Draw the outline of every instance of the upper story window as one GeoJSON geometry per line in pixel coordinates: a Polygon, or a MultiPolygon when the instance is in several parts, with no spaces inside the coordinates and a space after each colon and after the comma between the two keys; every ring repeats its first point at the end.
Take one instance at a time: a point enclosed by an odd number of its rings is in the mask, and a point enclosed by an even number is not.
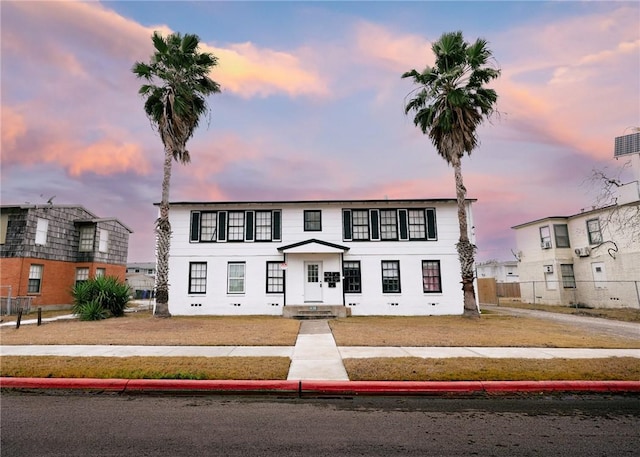
{"type": "Polygon", "coordinates": [[[541,247],[544,249],[548,249],[552,247],[550,230],[549,226],[542,226],[544,227],[540,227],[540,235],[541,247]]]}
{"type": "Polygon", "coordinates": [[[89,252],[93,251],[94,245],[95,226],[82,226],[80,228],[79,251],[84,252],[89,252]]]}
{"type": "Polygon", "coordinates": [[[380,210],[380,238],[383,240],[398,240],[397,219],[397,210],[380,210]]]}
{"type": "Polygon", "coordinates": [[[104,229],[100,229],[99,234],[99,251],[104,253],[108,252],[108,245],[109,233],[108,231],[104,229]]]}
{"type": "Polygon", "coordinates": [[[436,215],[436,208],[425,208],[421,209],[371,209],[363,210],[343,209],[343,237],[344,241],[379,240],[437,240],[436,215]]]}
{"type": "Polygon", "coordinates": [[[304,210],[304,231],[322,231],[321,214],[321,210],[304,210]]]}
{"type": "Polygon", "coordinates": [[[353,240],[369,240],[369,210],[351,210],[352,222],[352,236],[353,240]]]}
{"type": "Polygon", "coordinates": [[[190,242],[213,242],[230,241],[234,242],[271,241],[281,241],[281,210],[249,210],[247,211],[191,211],[190,242]]]}
{"type": "Polygon", "coordinates": [[[48,219],[38,218],[37,223],[35,239],[35,245],[46,245],[48,226],[48,219]]]}
{"type": "Polygon", "coordinates": [[[0,244],[5,244],[7,235],[8,227],[9,215],[7,214],[0,213],[0,244]]]}
{"type": "Polygon", "coordinates": [[[559,248],[566,248],[570,247],[570,243],[568,230],[568,226],[565,224],[554,224],[554,231],[556,247],[559,248]]]}
{"type": "Polygon", "coordinates": [[[591,219],[586,221],[589,241],[589,244],[601,244],[603,239],[600,226],[599,219],[591,219]]]}

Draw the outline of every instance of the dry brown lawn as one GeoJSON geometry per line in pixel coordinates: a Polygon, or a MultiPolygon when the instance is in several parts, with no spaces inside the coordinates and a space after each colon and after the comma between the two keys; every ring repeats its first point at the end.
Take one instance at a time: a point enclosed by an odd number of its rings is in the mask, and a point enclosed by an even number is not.
{"type": "Polygon", "coordinates": [[[52,356],[5,356],[1,358],[0,376],[19,377],[88,378],[155,379],[175,379],[286,380],[291,360],[286,357],[128,357],[74,357],[52,356]]]}
{"type": "Polygon", "coordinates": [[[368,317],[353,317],[329,321],[337,346],[442,346],[461,347],[468,346],[491,347],[557,347],[580,348],[640,348],[640,337],[636,339],[617,338],[592,332],[587,332],[572,326],[540,319],[492,314],[483,315],[481,319],[470,319],[454,316],[406,317],[402,316],[368,317]]]}
{"type": "Polygon", "coordinates": [[[620,358],[590,359],[502,359],[468,358],[434,359],[410,358],[389,358],[349,359],[344,360],[345,367],[351,380],[440,381],[511,380],[625,380],[640,381],[640,364],[636,358],[620,358]]]}
{"type": "Polygon", "coordinates": [[[527,309],[538,310],[556,313],[604,318],[629,322],[640,322],[640,308],[581,308],[570,306],[549,305],[525,303],[506,299],[500,299],[500,306],[527,309]]]}
{"type": "Polygon", "coordinates": [[[13,326],[0,328],[0,343],[4,345],[21,345],[25,344],[42,345],[52,344],[65,345],[150,345],[251,346],[294,346],[298,333],[300,322],[296,320],[265,316],[226,316],[222,317],[200,316],[176,316],[166,319],[153,317],[149,312],[128,314],[119,318],[111,318],[99,321],[62,320],[44,323],[40,326],[32,325],[23,325],[18,329],[13,326]]]}

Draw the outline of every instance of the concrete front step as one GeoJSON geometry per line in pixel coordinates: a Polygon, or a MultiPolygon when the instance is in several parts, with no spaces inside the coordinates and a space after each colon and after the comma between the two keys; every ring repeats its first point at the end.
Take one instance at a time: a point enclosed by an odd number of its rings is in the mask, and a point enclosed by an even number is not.
{"type": "Polygon", "coordinates": [[[297,319],[324,319],[346,317],[351,315],[351,310],[341,305],[312,305],[308,304],[306,305],[286,305],[283,309],[283,317],[297,319]]]}

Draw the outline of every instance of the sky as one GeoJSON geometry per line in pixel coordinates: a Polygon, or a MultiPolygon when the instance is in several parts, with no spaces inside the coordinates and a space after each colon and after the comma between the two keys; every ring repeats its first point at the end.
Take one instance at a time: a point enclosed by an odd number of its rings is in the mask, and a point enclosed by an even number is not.
{"type": "Polygon", "coordinates": [[[480,145],[461,165],[469,198],[477,199],[473,206],[478,261],[511,260],[516,249],[513,226],[548,216],[569,216],[594,203],[598,189],[589,179],[595,169],[617,175],[623,163],[613,159],[614,137],[632,133],[640,124],[640,2],[451,1],[373,2],[119,1],[82,2],[76,1],[0,1],[1,91],[1,204],[44,204],[52,195],[56,204],[80,204],[100,217],[115,217],[133,230],[129,245],[129,262],[154,261],[154,227],[161,190],[163,150],[160,138],[145,115],[139,81],[131,71],[134,61],[148,61],[153,52],[151,37],[154,31],[198,34],[203,52],[211,52],[220,60],[210,76],[222,86],[222,92],[208,98],[211,110],[187,145],[193,161],[188,165],[173,164],[170,201],[226,201],[456,198],[453,171],[403,110],[413,85],[402,73],[434,63],[430,45],[444,33],[460,30],[467,41],[486,38],[502,75],[490,85],[498,92],[497,115],[478,129],[480,145]]]}

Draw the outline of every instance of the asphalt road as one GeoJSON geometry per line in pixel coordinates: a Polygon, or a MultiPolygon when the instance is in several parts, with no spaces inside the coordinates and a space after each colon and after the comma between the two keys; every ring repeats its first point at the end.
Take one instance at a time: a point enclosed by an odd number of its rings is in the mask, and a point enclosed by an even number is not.
{"type": "Polygon", "coordinates": [[[370,397],[314,399],[206,396],[202,397],[130,396],[68,393],[46,394],[3,392],[1,400],[1,456],[66,456],[244,456],[462,456],[628,456],[637,455],[640,444],[640,396],[558,396],[478,398],[401,397],[370,397]]]}

